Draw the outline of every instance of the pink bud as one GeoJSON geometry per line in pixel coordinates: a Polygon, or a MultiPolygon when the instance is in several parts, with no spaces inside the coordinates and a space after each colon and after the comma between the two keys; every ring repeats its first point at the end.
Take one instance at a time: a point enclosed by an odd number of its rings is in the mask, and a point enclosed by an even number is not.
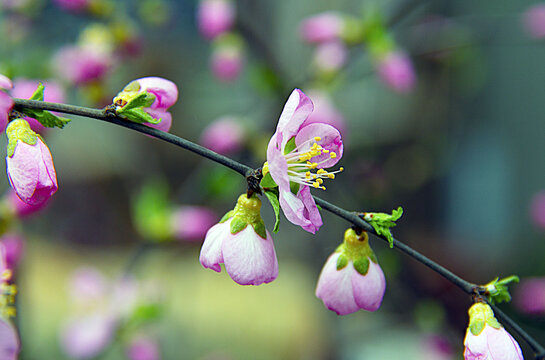
{"type": "Polygon", "coordinates": [[[132,340],[127,350],[127,355],[130,360],[157,360],[161,359],[158,343],[154,340],[148,337],[140,336],[132,340]]]}
{"type": "Polygon", "coordinates": [[[212,211],[206,207],[190,206],[182,206],[174,211],[171,218],[171,222],[174,233],[176,237],[182,240],[193,241],[203,241],[206,233],[217,221],[217,215],[212,211]]]}
{"type": "MultiPolygon", "coordinates": [[[[13,101],[11,97],[2,91],[0,91],[0,132],[3,132],[5,130],[8,123],[9,113],[13,105],[13,101]]],[[[3,89],[7,90],[12,88],[12,84],[11,80],[4,75],[0,74],[0,90],[3,89]]]]}
{"type": "Polygon", "coordinates": [[[10,189],[5,196],[5,198],[11,209],[16,216],[20,218],[24,218],[37,212],[41,210],[47,206],[49,202],[47,200],[41,204],[34,206],[35,205],[30,205],[26,203],[21,200],[13,189],[10,189]]]}
{"type": "Polygon", "coordinates": [[[176,85],[172,81],[159,77],[145,77],[136,80],[140,86],[140,90],[148,92],[156,96],[154,103],[149,107],[152,109],[160,109],[165,110],[174,105],[178,98],[178,89],[176,85]]]}
{"type": "Polygon", "coordinates": [[[303,20],[300,29],[300,33],[303,40],[308,43],[317,43],[338,40],[344,28],[344,22],[343,18],[340,14],[333,12],[325,12],[303,20]]]}
{"type": "Polygon", "coordinates": [[[113,59],[111,54],[101,51],[94,51],[91,47],[67,46],[57,52],[53,59],[53,67],[58,75],[60,77],[66,81],[75,85],[80,85],[85,84],[103,77],[113,64],[113,59]]]}
{"type": "MultiPolygon", "coordinates": [[[[12,155],[6,157],[8,177],[11,185],[21,200],[30,205],[41,205],[51,197],[58,189],[56,174],[51,154],[48,148],[41,138],[37,136],[36,143],[32,145],[17,139],[15,149],[12,155]]],[[[17,120],[11,122],[7,130],[9,134],[10,128],[17,120]]]]}
{"type": "Polygon", "coordinates": [[[312,100],[314,105],[314,110],[304,122],[303,126],[313,123],[321,123],[328,124],[338,129],[344,139],[347,134],[346,129],[346,122],[344,117],[332,101],[327,93],[319,90],[309,90],[307,93],[312,100]]]}
{"type": "Polygon", "coordinates": [[[536,39],[541,39],[545,37],[545,3],[539,3],[532,6],[525,11],[523,15],[523,25],[528,35],[536,39]]]}
{"type": "MultiPolygon", "coordinates": [[[[40,81],[21,78],[16,78],[13,83],[13,88],[10,95],[16,98],[23,98],[25,99],[30,98],[39,85],[40,81]]],[[[44,93],[44,102],[64,103],[66,101],[65,92],[61,84],[54,80],[44,81],[41,83],[45,86],[44,93]]],[[[38,133],[43,133],[46,128],[36,120],[28,117],[23,117],[29,124],[32,130],[38,133]]]]}
{"type": "Polygon", "coordinates": [[[531,219],[536,226],[542,229],[545,229],[545,191],[541,191],[533,196],[531,203],[530,210],[531,219]]]}
{"type": "Polygon", "coordinates": [[[90,0],[54,0],[55,4],[61,8],[68,11],[79,12],[85,10],[88,6],[90,2],[90,0]]]}
{"type": "Polygon", "coordinates": [[[230,30],[234,22],[235,14],[235,10],[232,2],[227,0],[203,0],[199,2],[197,13],[197,20],[199,29],[202,35],[208,39],[212,39],[230,30]]]}
{"type": "Polygon", "coordinates": [[[7,268],[12,269],[12,270],[16,268],[23,254],[24,248],[24,240],[21,236],[17,234],[12,233],[3,235],[0,239],[0,243],[3,245],[6,264],[7,268]]]}
{"type": "Polygon", "coordinates": [[[223,82],[232,82],[238,77],[244,65],[244,61],[241,50],[237,47],[222,46],[215,49],[212,54],[211,61],[211,68],[214,75],[217,79],[223,82]]]}
{"type": "Polygon", "coordinates": [[[14,327],[6,320],[0,317],[0,359],[7,360],[17,360],[20,349],[20,344],[18,335],[14,327]]]}
{"type": "Polygon", "coordinates": [[[345,45],[341,42],[336,41],[332,41],[321,44],[317,46],[314,56],[314,61],[318,69],[323,72],[334,72],[339,70],[346,63],[347,57],[347,49],[345,45]]]}
{"type": "Polygon", "coordinates": [[[233,118],[228,116],[224,116],[216,120],[205,128],[201,136],[201,144],[206,147],[220,154],[227,154],[235,152],[239,150],[244,140],[244,130],[240,123],[233,118]]]}
{"type": "Polygon", "coordinates": [[[403,52],[398,51],[396,52],[391,52],[384,57],[379,61],[378,68],[379,74],[382,81],[393,90],[400,93],[407,93],[411,91],[415,85],[416,79],[411,61],[407,55],[403,52]]]}
{"type": "Polygon", "coordinates": [[[529,279],[524,279],[518,287],[514,297],[514,303],[519,310],[525,313],[536,315],[541,315],[545,314],[545,278],[531,278],[529,279]]]}

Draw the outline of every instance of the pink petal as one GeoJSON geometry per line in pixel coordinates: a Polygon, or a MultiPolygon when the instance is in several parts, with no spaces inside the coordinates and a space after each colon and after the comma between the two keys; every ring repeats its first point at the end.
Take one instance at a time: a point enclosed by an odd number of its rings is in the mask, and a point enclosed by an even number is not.
{"type": "Polygon", "coordinates": [[[97,314],[92,314],[82,318],[73,319],[65,328],[62,334],[61,344],[64,350],[70,357],[77,358],[91,358],[99,354],[113,341],[115,324],[113,320],[107,315],[102,312],[97,314]]]}
{"type": "Polygon", "coordinates": [[[521,360],[523,359],[521,350],[519,345],[512,337],[504,328],[496,329],[489,326],[486,326],[483,332],[486,332],[487,337],[488,341],[488,346],[490,354],[492,359],[497,360],[521,360]]]}
{"type": "Polygon", "coordinates": [[[300,226],[304,228],[312,225],[309,219],[305,218],[305,207],[301,199],[300,199],[289,190],[284,190],[279,187],[279,199],[280,205],[286,218],[292,223],[300,226]]]}
{"type": "Polygon", "coordinates": [[[0,74],[0,89],[5,89],[7,90],[12,88],[13,86],[12,82],[9,78],[2,74],[0,74]]]}
{"type": "MultiPolygon", "coordinates": [[[[311,159],[312,162],[319,162],[327,160],[317,168],[328,168],[333,166],[339,161],[343,154],[343,144],[339,131],[332,126],[327,124],[313,123],[301,128],[295,138],[296,145],[298,146],[315,137],[320,137],[322,140],[315,142],[320,145],[325,149],[337,154],[337,158],[331,158],[328,153],[316,156],[311,159]]],[[[301,146],[301,151],[308,151],[313,143],[309,142],[305,146],[301,146]]]]}
{"type": "Polygon", "coordinates": [[[278,143],[281,139],[282,135],[277,133],[270,139],[267,150],[267,160],[270,173],[273,179],[276,183],[282,189],[289,190],[289,177],[287,172],[288,168],[287,162],[282,152],[279,148],[278,143]]]}
{"type": "Polygon", "coordinates": [[[8,119],[9,113],[11,109],[13,106],[13,101],[11,97],[5,93],[1,91],[0,92],[0,132],[3,132],[6,128],[8,123],[8,119]]]}
{"type": "MultiPolygon", "coordinates": [[[[385,291],[385,278],[380,266],[369,259],[369,268],[368,273],[364,276],[355,271],[352,277],[352,281],[354,297],[356,302],[359,307],[368,311],[375,311],[380,307],[385,291]]],[[[353,266],[351,262],[348,266],[353,266]]]]}
{"type": "Polygon", "coordinates": [[[225,267],[227,272],[234,281],[241,285],[258,285],[271,282],[278,276],[278,265],[272,238],[267,230],[267,239],[264,239],[257,235],[253,227],[249,224],[245,229],[234,235],[230,235],[222,244],[222,249],[225,267]]]}
{"type": "Polygon", "coordinates": [[[174,233],[177,238],[187,241],[202,241],[206,235],[207,231],[217,222],[217,215],[211,210],[209,208],[197,206],[182,206],[174,211],[172,215],[171,222],[174,233]]]}
{"type": "Polygon", "coordinates": [[[13,326],[4,320],[5,319],[0,318],[0,359],[5,360],[15,360],[18,358],[18,354],[20,350],[19,338],[17,333],[13,326]]]}
{"type": "Polygon", "coordinates": [[[202,266],[213,270],[217,272],[221,271],[220,263],[224,263],[224,258],[222,252],[222,243],[230,234],[230,224],[232,220],[231,219],[223,223],[218,223],[208,230],[203,244],[201,250],[199,260],[202,266]]]}
{"type": "Polygon", "coordinates": [[[197,21],[200,32],[208,39],[212,39],[229,30],[233,24],[235,16],[235,10],[233,5],[230,1],[222,0],[200,0],[197,12],[197,21]]]}
{"type": "Polygon", "coordinates": [[[333,12],[325,12],[305,19],[302,23],[299,30],[303,40],[309,43],[315,43],[334,40],[338,39],[344,27],[342,17],[340,14],[333,12]]]}
{"type": "Polygon", "coordinates": [[[277,133],[281,133],[283,137],[281,144],[281,149],[284,149],[285,145],[292,137],[296,136],[300,128],[309,115],[313,112],[313,103],[301,90],[295,89],[291,94],[286,103],[280,116],[276,131],[277,133]]]}
{"type": "Polygon", "coordinates": [[[176,85],[172,81],[159,77],[145,77],[137,80],[141,87],[141,91],[146,91],[156,96],[156,100],[151,106],[152,109],[161,109],[165,110],[175,104],[178,98],[178,89],[176,85]]]}
{"type": "Polygon", "coordinates": [[[473,335],[473,334],[468,327],[464,341],[465,350],[464,351],[464,360],[475,360],[488,359],[489,355],[487,337],[484,330],[477,336],[473,335]]]}
{"type": "Polygon", "coordinates": [[[311,194],[308,186],[301,186],[297,196],[303,203],[304,207],[303,216],[304,218],[309,220],[310,224],[303,226],[303,229],[314,234],[318,231],[318,230],[323,224],[320,213],[311,194]]]}
{"type": "Polygon", "coordinates": [[[6,158],[8,175],[11,185],[21,199],[23,201],[32,205],[32,197],[39,181],[40,173],[41,154],[38,144],[30,145],[18,140],[14,153],[12,157],[7,156],[6,158]]]}
{"type": "Polygon", "coordinates": [[[149,114],[154,118],[159,119],[162,121],[156,124],[146,123],[144,124],[148,126],[162,131],[168,132],[170,130],[172,122],[172,116],[170,112],[157,109],[146,108],[145,111],[149,114]]]}

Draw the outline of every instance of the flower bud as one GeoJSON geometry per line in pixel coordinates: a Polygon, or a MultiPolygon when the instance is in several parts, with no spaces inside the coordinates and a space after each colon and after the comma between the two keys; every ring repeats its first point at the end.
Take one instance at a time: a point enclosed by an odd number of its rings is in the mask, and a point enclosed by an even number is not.
{"type": "Polygon", "coordinates": [[[216,120],[206,127],[201,136],[201,144],[209,149],[221,154],[229,154],[238,151],[241,147],[244,140],[244,129],[240,123],[233,118],[228,116],[224,116],[216,120]]]}
{"type": "Polygon", "coordinates": [[[347,229],[344,236],[344,241],[328,259],[320,275],[316,290],[316,296],[321,299],[326,307],[340,315],[346,315],[362,309],[374,311],[380,307],[385,291],[385,278],[374,254],[368,243],[368,236],[365,231],[358,236],[354,229],[347,229]]]}
{"type": "Polygon", "coordinates": [[[528,35],[535,39],[540,39],[545,38],[545,4],[539,3],[532,6],[525,11],[523,15],[523,25],[528,35]]]}
{"type": "Polygon", "coordinates": [[[4,234],[0,239],[0,244],[2,244],[5,258],[6,267],[9,269],[14,270],[17,266],[23,254],[24,248],[24,241],[23,237],[19,235],[14,233],[4,234]]]}
{"type": "Polygon", "coordinates": [[[9,208],[11,214],[13,214],[19,218],[24,218],[38,212],[47,206],[49,202],[46,201],[38,205],[30,205],[22,201],[17,194],[13,189],[9,189],[7,194],[4,196],[4,200],[9,208]]]}
{"type": "Polygon", "coordinates": [[[213,51],[211,58],[211,64],[210,64],[212,72],[217,79],[223,82],[232,82],[238,77],[245,63],[243,55],[243,45],[240,38],[232,34],[223,35],[214,42],[213,51]]]}
{"type": "Polygon", "coordinates": [[[413,67],[410,59],[404,52],[394,51],[387,54],[379,60],[378,69],[379,74],[382,81],[393,90],[400,93],[409,93],[414,87],[416,80],[413,67]]]}
{"type": "Polygon", "coordinates": [[[4,75],[0,74],[0,133],[4,131],[8,123],[9,113],[13,105],[13,101],[11,97],[7,94],[1,90],[3,89],[7,90],[13,87],[11,80],[4,75]]]}
{"type": "Polygon", "coordinates": [[[202,35],[208,39],[212,39],[230,30],[234,22],[235,14],[235,9],[233,3],[228,0],[201,0],[198,5],[197,20],[199,29],[202,35]]]}
{"type": "Polygon", "coordinates": [[[212,227],[207,233],[200,254],[200,261],[203,267],[212,269],[217,272],[221,271],[221,263],[225,264],[225,269],[231,278],[240,285],[258,285],[271,282],[278,276],[278,265],[272,237],[266,229],[260,214],[261,200],[254,194],[249,199],[245,193],[238,198],[237,204],[234,209],[226,214],[220,222],[212,227]]]}
{"type": "Polygon", "coordinates": [[[6,158],[8,177],[11,185],[21,200],[30,205],[36,206],[42,204],[50,198],[58,189],[56,174],[51,154],[48,148],[40,136],[37,136],[30,128],[29,124],[24,119],[16,119],[9,124],[6,130],[8,141],[8,155],[6,158]]]}
{"type": "Polygon", "coordinates": [[[308,43],[317,43],[337,40],[340,38],[344,28],[344,23],[343,16],[334,12],[325,12],[305,19],[301,24],[300,29],[300,34],[303,40],[308,43]]]}
{"type": "Polygon", "coordinates": [[[513,338],[501,325],[496,319],[491,308],[488,304],[478,302],[472,305],[468,311],[469,315],[469,324],[464,341],[465,350],[464,351],[464,360],[477,360],[481,359],[496,360],[523,360],[522,352],[519,345],[513,338]]]}
{"type": "Polygon", "coordinates": [[[338,71],[343,67],[346,62],[347,58],[347,49],[345,45],[341,42],[337,41],[334,41],[321,44],[317,48],[314,57],[314,62],[318,70],[323,73],[334,73],[338,71]]]}
{"type": "Polygon", "coordinates": [[[192,206],[182,206],[175,210],[172,215],[171,220],[174,236],[182,240],[191,241],[202,241],[204,238],[208,230],[214,225],[217,218],[215,213],[206,207],[192,206]]]}
{"type": "Polygon", "coordinates": [[[102,78],[113,65],[114,59],[110,53],[98,52],[91,47],[77,46],[65,46],[57,51],[52,60],[52,67],[59,77],[68,82],[74,85],[83,85],[102,78]]]}

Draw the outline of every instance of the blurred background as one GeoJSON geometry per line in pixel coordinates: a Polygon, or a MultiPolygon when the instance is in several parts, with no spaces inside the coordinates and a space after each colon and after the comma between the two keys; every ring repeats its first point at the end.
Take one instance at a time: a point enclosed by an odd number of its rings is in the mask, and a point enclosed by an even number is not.
{"type": "MultiPolygon", "coordinates": [[[[494,2],[405,0],[192,1],[156,0],[0,0],[0,72],[14,80],[13,97],[29,98],[39,81],[45,82],[45,100],[102,108],[130,81],[145,76],[161,76],[178,84],[179,100],[170,110],[173,117],[170,132],[206,146],[256,168],[264,164],[267,144],[286,100],[293,88],[301,88],[315,103],[315,120],[333,123],[343,135],[345,153],[339,164],[346,170],[314,194],[349,210],[389,212],[400,205],[405,209],[393,235],[472,283],[486,283],[497,276],[520,275],[521,283],[513,287],[514,302],[500,306],[541,343],[545,343],[545,242],[545,175],[544,156],[545,2],[499,0],[494,2]]],[[[380,310],[340,316],[326,309],[314,293],[319,273],[329,254],[340,244],[348,223],[323,211],[324,227],[314,236],[282,219],[279,233],[273,234],[279,263],[279,276],[274,282],[256,287],[237,286],[226,274],[203,269],[197,258],[206,230],[232,208],[246,181],[234,172],[167,143],[98,120],[68,116],[74,120],[64,129],[48,129],[42,133],[52,153],[60,188],[45,209],[30,215],[3,210],[4,238],[17,252],[13,267],[18,288],[16,324],[22,337],[20,359],[401,359],[460,359],[471,298],[441,277],[373,236],[370,241],[387,279],[386,293],[380,310]]],[[[275,222],[271,206],[263,200],[262,214],[269,230],[275,222]]],[[[4,208],[11,206],[9,182],[3,178],[4,208]]],[[[519,342],[527,359],[534,355],[524,342],[519,342]]]]}

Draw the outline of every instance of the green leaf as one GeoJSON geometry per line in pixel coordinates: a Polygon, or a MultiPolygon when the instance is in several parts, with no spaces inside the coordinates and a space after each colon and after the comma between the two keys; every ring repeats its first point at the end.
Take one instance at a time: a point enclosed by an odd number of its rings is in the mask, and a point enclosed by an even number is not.
{"type": "Polygon", "coordinates": [[[340,254],[337,260],[336,267],[337,270],[341,270],[342,269],[348,265],[348,261],[347,257],[342,254],[340,254]]]}
{"type": "Polygon", "coordinates": [[[124,105],[118,112],[118,114],[120,110],[129,110],[139,108],[148,107],[152,105],[156,98],[156,96],[150,93],[146,92],[140,92],[124,105]]]}
{"type": "Polygon", "coordinates": [[[275,215],[275,224],[273,230],[274,233],[277,233],[279,229],[280,215],[280,211],[279,196],[278,189],[273,189],[275,190],[268,190],[264,191],[265,194],[270,203],[273,208],[275,215]]]}
{"type": "Polygon", "coordinates": [[[264,223],[262,219],[261,221],[260,221],[253,223],[252,224],[253,227],[255,232],[261,237],[264,239],[268,238],[267,237],[265,224],[264,223]]]}
{"type": "Polygon", "coordinates": [[[45,88],[43,84],[41,83],[39,83],[38,87],[33,94],[29,99],[32,100],[44,101],[44,90],[45,88]]]}
{"type": "Polygon", "coordinates": [[[24,108],[21,112],[30,117],[35,119],[39,122],[44,126],[50,128],[57,127],[62,129],[67,123],[72,120],[62,117],[58,116],[48,111],[24,108]]]}
{"type": "Polygon", "coordinates": [[[130,121],[138,123],[143,123],[148,122],[146,123],[156,124],[160,123],[162,119],[158,119],[154,118],[146,112],[141,108],[126,109],[124,107],[116,111],[117,115],[118,115],[123,117],[130,121]]]}
{"type": "Polygon", "coordinates": [[[487,292],[488,299],[492,304],[504,302],[508,302],[511,300],[511,296],[508,290],[508,285],[512,282],[518,283],[519,279],[517,275],[513,275],[499,280],[498,276],[489,283],[485,285],[487,292]]]}
{"type": "Polygon", "coordinates": [[[144,239],[158,242],[170,240],[172,236],[172,229],[170,223],[171,208],[169,198],[169,190],[167,185],[164,181],[155,180],[144,185],[142,189],[136,196],[133,205],[133,221],[137,230],[144,239]]]}
{"type": "Polygon", "coordinates": [[[243,230],[247,227],[248,223],[240,217],[239,216],[235,216],[232,220],[230,226],[230,231],[233,235],[243,230]]]}
{"type": "Polygon", "coordinates": [[[367,213],[364,213],[363,219],[369,223],[373,227],[377,234],[386,237],[389,243],[390,248],[393,248],[393,237],[390,230],[391,227],[395,227],[396,225],[395,221],[399,219],[403,215],[403,210],[401,206],[394,210],[393,210],[391,215],[384,213],[375,213],[371,212],[367,213]]]}
{"type": "Polygon", "coordinates": [[[261,187],[266,188],[273,188],[278,186],[270,174],[270,172],[268,172],[262,179],[260,183],[261,187]]]}
{"type": "Polygon", "coordinates": [[[354,261],[354,267],[358,273],[359,273],[364,276],[367,274],[369,268],[370,262],[369,264],[369,259],[366,257],[362,257],[354,261]]]}

